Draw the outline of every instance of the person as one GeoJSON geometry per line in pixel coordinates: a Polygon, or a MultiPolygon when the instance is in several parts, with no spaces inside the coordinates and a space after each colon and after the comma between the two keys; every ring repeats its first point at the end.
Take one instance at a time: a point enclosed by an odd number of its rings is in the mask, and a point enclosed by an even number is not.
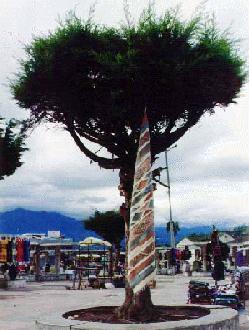
{"type": "Polygon", "coordinates": [[[121,274],[121,263],[122,262],[118,261],[117,268],[118,269],[116,269],[118,274],[121,274]]]}
{"type": "Polygon", "coordinates": [[[30,264],[27,264],[25,267],[25,273],[28,274],[30,273],[30,264]]]}
{"type": "Polygon", "coordinates": [[[125,267],[124,263],[120,263],[120,275],[125,275],[125,267]]]}
{"type": "Polygon", "coordinates": [[[1,270],[2,274],[6,274],[4,273],[9,269],[9,265],[5,262],[1,267],[1,270]]]}
{"type": "Polygon", "coordinates": [[[45,273],[49,273],[50,271],[50,264],[48,263],[46,263],[45,268],[45,273]]]}
{"type": "Polygon", "coordinates": [[[9,268],[9,276],[11,281],[17,280],[16,279],[17,273],[18,273],[16,265],[12,263],[9,268]]]}
{"type": "Polygon", "coordinates": [[[32,276],[35,272],[35,265],[33,264],[31,264],[30,269],[30,273],[32,276]]]}
{"type": "Polygon", "coordinates": [[[178,259],[176,262],[176,273],[179,274],[180,272],[180,262],[178,259]]]}

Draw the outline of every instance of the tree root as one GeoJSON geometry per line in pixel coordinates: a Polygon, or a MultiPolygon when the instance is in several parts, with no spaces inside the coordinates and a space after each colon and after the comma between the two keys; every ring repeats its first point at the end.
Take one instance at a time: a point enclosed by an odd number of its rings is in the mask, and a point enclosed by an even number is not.
{"type": "Polygon", "coordinates": [[[139,293],[134,294],[132,288],[126,288],[126,296],[124,304],[117,309],[116,312],[117,317],[120,319],[128,320],[136,322],[148,322],[156,318],[153,304],[151,300],[151,295],[149,287],[147,287],[139,293]]]}

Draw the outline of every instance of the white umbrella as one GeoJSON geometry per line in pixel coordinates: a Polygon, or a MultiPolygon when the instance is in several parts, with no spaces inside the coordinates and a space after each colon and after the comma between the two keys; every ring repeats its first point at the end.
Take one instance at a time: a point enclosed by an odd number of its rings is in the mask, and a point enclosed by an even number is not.
{"type": "Polygon", "coordinates": [[[81,246],[94,245],[103,245],[109,247],[113,245],[110,242],[106,241],[103,240],[95,237],[88,237],[86,238],[82,241],[79,242],[80,247],[81,246]]]}
{"type": "MultiPolygon", "coordinates": [[[[98,238],[94,237],[88,237],[81,241],[79,243],[79,247],[82,246],[87,246],[88,248],[88,256],[89,254],[89,249],[90,245],[100,245],[104,246],[104,251],[105,249],[105,247],[110,247],[113,245],[110,242],[102,240],[98,238]]],[[[104,278],[105,276],[105,257],[104,259],[104,278]]],[[[89,257],[88,259],[88,267],[89,265],[89,257]]],[[[88,278],[89,276],[89,271],[88,273],[88,278]]]]}
{"type": "Polygon", "coordinates": [[[99,258],[102,257],[98,254],[89,254],[91,255],[85,254],[79,254],[81,255],[77,254],[76,257],[79,258],[79,257],[82,258],[88,258],[90,256],[92,258],[99,258]]]}

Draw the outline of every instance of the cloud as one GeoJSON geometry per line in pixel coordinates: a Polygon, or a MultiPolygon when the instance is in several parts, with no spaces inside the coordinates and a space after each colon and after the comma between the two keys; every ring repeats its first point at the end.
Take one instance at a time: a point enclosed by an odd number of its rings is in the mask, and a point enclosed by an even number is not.
{"type": "MultiPolygon", "coordinates": [[[[206,116],[179,141],[177,147],[168,152],[168,156],[171,184],[171,196],[173,215],[174,219],[184,223],[216,223],[224,222],[232,224],[249,223],[249,212],[247,206],[249,202],[249,129],[248,103],[249,85],[243,89],[243,94],[236,105],[232,105],[225,111],[218,108],[213,116],[206,116]]],[[[157,221],[164,222],[169,218],[169,212],[167,190],[159,187],[156,196],[157,221]]],[[[161,166],[165,166],[164,154],[157,163],[161,166]]],[[[166,182],[166,173],[163,174],[162,181],[166,182]]]]}
{"type": "Polygon", "coordinates": [[[28,145],[30,149],[23,157],[24,164],[16,172],[13,176],[7,178],[1,182],[0,195],[1,199],[0,206],[3,210],[15,207],[24,207],[32,209],[39,209],[59,211],[65,214],[70,214],[78,217],[82,214],[90,214],[96,209],[117,209],[122,202],[117,187],[119,183],[118,172],[107,171],[99,168],[96,164],[90,164],[89,160],[84,156],[74,144],[70,136],[65,132],[57,128],[53,129],[46,126],[37,128],[31,135],[28,140],[28,145]]]}
{"type": "MultiPolygon", "coordinates": [[[[185,224],[201,223],[206,224],[226,222],[232,224],[248,223],[249,215],[249,129],[248,105],[249,101],[249,85],[247,84],[242,90],[236,104],[231,105],[225,110],[217,108],[215,114],[211,116],[207,115],[178,141],[177,147],[168,153],[170,175],[173,218],[185,224]]],[[[86,217],[97,209],[101,210],[118,209],[123,200],[117,188],[119,181],[118,172],[99,168],[96,164],[92,164],[78,149],[68,134],[59,127],[44,126],[36,129],[27,141],[30,150],[23,157],[24,165],[12,176],[0,182],[0,211],[21,206],[33,210],[46,210],[56,211],[79,218],[86,217]]],[[[24,56],[24,45],[30,42],[33,35],[45,34],[56,27],[58,15],[64,16],[67,11],[74,9],[79,16],[87,18],[92,0],[80,1],[53,0],[34,1],[2,0],[0,15],[1,24],[0,39],[1,52],[0,57],[1,68],[0,75],[0,112],[1,116],[22,118],[29,113],[18,108],[12,99],[8,85],[8,79],[13,76],[19,66],[18,59],[24,56]]],[[[208,0],[205,5],[206,11],[214,12],[221,30],[231,25],[234,37],[242,39],[239,52],[248,57],[249,43],[248,21],[249,17],[249,2],[245,0],[237,2],[222,0],[208,0]]],[[[102,1],[96,6],[95,19],[100,24],[114,25],[124,21],[123,0],[102,1]]],[[[169,206],[166,188],[158,186],[155,197],[156,222],[165,223],[169,216],[169,206]]],[[[195,8],[203,2],[195,0],[180,1],[183,18],[190,18],[195,8]]],[[[144,7],[148,4],[148,0],[135,0],[130,2],[131,13],[136,21],[144,7]]],[[[167,7],[175,5],[175,1],[157,0],[156,9],[159,14],[167,7]]],[[[161,154],[155,166],[165,166],[164,154],[161,154]]],[[[161,179],[166,182],[165,172],[161,179]]]]}

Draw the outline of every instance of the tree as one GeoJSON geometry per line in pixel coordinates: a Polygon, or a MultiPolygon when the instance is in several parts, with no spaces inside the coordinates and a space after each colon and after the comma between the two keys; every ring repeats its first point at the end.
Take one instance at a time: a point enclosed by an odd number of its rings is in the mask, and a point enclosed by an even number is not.
{"type": "Polygon", "coordinates": [[[24,143],[25,135],[23,131],[17,127],[20,123],[14,119],[10,120],[6,123],[2,123],[3,119],[0,118],[0,126],[1,124],[0,131],[0,180],[4,179],[5,176],[9,176],[13,174],[16,169],[22,165],[22,163],[20,159],[22,154],[27,148],[24,147],[24,143]]]}
{"type": "MultiPolygon", "coordinates": [[[[53,32],[45,36],[34,38],[30,45],[26,47],[27,58],[21,63],[21,68],[17,78],[12,84],[12,92],[20,107],[30,109],[30,127],[45,121],[62,124],[74,140],[76,144],[84,154],[103,168],[120,170],[120,188],[126,200],[122,208],[126,225],[126,242],[129,234],[129,208],[131,197],[135,163],[141,120],[146,106],[150,125],[152,156],[152,162],[156,161],[156,155],[164,151],[179,139],[207,113],[212,114],[216,106],[225,106],[234,101],[245,79],[244,62],[236,53],[233,43],[224,33],[219,33],[213,21],[204,22],[201,18],[197,17],[183,23],[172,10],[158,18],[150,8],[143,13],[138,24],[115,28],[98,26],[91,22],[85,22],[74,16],[69,17],[53,32]],[[95,145],[104,149],[104,155],[94,150],[95,145]]],[[[125,303],[119,310],[119,317],[141,321],[150,319],[154,313],[149,288],[134,296],[132,289],[127,286],[125,303]]]]}
{"type": "Polygon", "coordinates": [[[193,233],[187,236],[189,237],[186,237],[190,239],[190,240],[198,242],[209,241],[211,236],[209,235],[211,234],[201,233],[193,233]]]}
{"type": "MultiPolygon", "coordinates": [[[[109,241],[114,247],[116,251],[116,258],[115,260],[117,264],[120,253],[121,246],[121,242],[124,238],[125,232],[125,227],[124,220],[120,213],[116,211],[109,211],[105,212],[95,211],[94,216],[90,216],[87,220],[83,221],[83,226],[84,224],[85,229],[94,231],[97,235],[101,236],[104,240],[109,241]]],[[[112,273],[112,252],[111,255],[111,266],[110,268],[112,273]]],[[[115,266],[116,268],[116,263],[115,266]]]]}
{"type": "MultiPolygon", "coordinates": [[[[176,221],[172,221],[173,223],[173,230],[175,237],[180,230],[180,227],[178,222],[176,221]]],[[[167,232],[170,232],[170,221],[168,221],[167,224],[167,232]]]]}
{"type": "Polygon", "coordinates": [[[244,234],[247,234],[249,231],[249,226],[245,225],[240,225],[242,226],[238,226],[234,227],[233,231],[235,236],[239,237],[240,236],[244,234]]]}
{"type": "MultiPolygon", "coordinates": [[[[176,221],[172,221],[173,228],[174,240],[175,241],[176,236],[179,230],[180,230],[179,223],[176,221]]],[[[168,233],[170,233],[171,229],[171,221],[168,221],[166,227],[168,233]]]]}

